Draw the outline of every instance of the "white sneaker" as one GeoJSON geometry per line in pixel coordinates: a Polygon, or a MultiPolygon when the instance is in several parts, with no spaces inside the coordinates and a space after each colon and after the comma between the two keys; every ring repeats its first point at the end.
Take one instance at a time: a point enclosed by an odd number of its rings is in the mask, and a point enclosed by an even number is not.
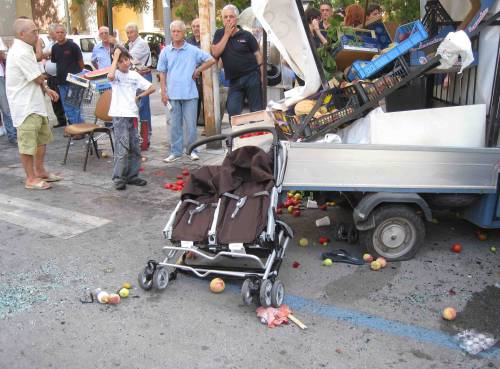
{"type": "Polygon", "coordinates": [[[200,159],[199,158],[199,157],[197,153],[193,152],[190,155],[191,160],[195,161],[200,159]]]}
{"type": "Polygon", "coordinates": [[[181,156],[177,156],[173,154],[172,154],[167,157],[168,158],[163,159],[164,162],[170,163],[175,161],[181,158],[179,157],[181,156]]]}
{"type": "Polygon", "coordinates": [[[0,126],[0,137],[5,135],[6,133],[4,126],[0,126]]]}

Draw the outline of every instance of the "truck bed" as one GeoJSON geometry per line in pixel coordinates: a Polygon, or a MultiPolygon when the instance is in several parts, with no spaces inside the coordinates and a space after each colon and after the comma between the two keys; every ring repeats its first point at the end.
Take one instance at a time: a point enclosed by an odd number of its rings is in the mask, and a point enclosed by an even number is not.
{"type": "Polygon", "coordinates": [[[287,155],[287,165],[282,187],[287,190],[351,191],[372,192],[459,193],[496,193],[500,168],[500,148],[454,148],[409,146],[334,144],[283,142],[287,155]]]}

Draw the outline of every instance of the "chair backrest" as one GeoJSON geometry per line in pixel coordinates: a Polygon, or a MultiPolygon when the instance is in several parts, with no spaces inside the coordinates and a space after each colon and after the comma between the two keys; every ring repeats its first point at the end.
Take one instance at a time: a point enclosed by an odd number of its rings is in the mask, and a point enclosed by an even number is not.
{"type": "Polygon", "coordinates": [[[106,90],[102,93],[97,101],[95,111],[95,117],[105,122],[111,122],[113,118],[108,115],[111,101],[111,90],[109,89],[110,90],[106,90]]]}

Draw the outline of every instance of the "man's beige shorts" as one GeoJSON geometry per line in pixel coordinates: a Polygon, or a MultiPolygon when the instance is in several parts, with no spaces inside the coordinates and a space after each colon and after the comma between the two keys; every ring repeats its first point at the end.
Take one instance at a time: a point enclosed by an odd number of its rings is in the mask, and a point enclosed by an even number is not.
{"type": "Polygon", "coordinates": [[[17,129],[18,148],[21,155],[22,154],[34,156],[37,150],[38,146],[45,145],[52,141],[53,137],[48,122],[48,118],[37,114],[30,114],[17,129]]]}

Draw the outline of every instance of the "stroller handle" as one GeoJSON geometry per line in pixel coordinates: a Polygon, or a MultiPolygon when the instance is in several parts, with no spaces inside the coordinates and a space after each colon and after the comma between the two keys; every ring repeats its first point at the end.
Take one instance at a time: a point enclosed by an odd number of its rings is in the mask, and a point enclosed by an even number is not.
{"type": "Polygon", "coordinates": [[[222,134],[209,137],[198,141],[188,147],[187,151],[188,155],[196,148],[202,145],[212,142],[224,140],[226,141],[226,145],[231,152],[233,144],[232,146],[233,139],[243,135],[252,133],[261,132],[270,132],[273,136],[273,144],[275,147],[278,143],[278,137],[276,131],[274,127],[257,127],[245,129],[227,134],[222,134]]]}

